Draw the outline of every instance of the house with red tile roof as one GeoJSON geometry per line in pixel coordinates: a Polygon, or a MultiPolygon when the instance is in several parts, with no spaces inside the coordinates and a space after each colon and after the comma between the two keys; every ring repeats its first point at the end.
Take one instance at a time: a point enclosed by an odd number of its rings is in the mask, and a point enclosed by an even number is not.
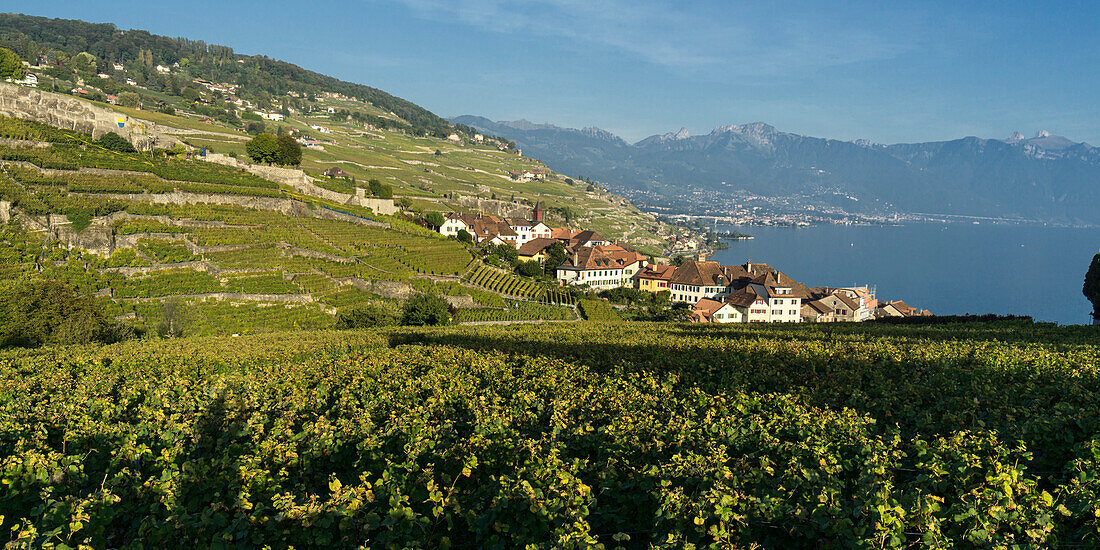
{"type": "Polygon", "coordinates": [[[726,302],[707,299],[702,299],[693,307],[690,318],[692,322],[699,323],[727,323],[742,322],[742,312],[732,305],[726,302]]]}
{"type": "Polygon", "coordinates": [[[634,274],[644,266],[647,260],[643,255],[614,245],[606,246],[601,245],[588,247],[584,246],[573,247],[567,261],[556,269],[556,276],[559,282],[570,285],[587,285],[594,289],[603,290],[630,285],[634,274]]]}

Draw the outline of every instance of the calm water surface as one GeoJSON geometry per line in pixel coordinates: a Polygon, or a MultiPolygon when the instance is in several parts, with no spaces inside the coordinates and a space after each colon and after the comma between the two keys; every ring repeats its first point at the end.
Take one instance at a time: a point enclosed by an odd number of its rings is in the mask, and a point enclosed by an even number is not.
{"type": "Polygon", "coordinates": [[[756,237],[746,241],[730,241],[730,249],[717,252],[713,258],[725,264],[738,264],[750,260],[768,263],[810,286],[876,285],[879,300],[902,299],[912,306],[929,309],[938,314],[991,313],[1029,315],[1037,320],[1071,324],[1089,323],[1091,306],[1082,293],[1083,278],[1093,255],[1100,250],[1100,230],[1019,225],[957,224],[916,224],[900,226],[843,226],[829,225],[801,228],[757,227],[731,227],[756,237]]]}

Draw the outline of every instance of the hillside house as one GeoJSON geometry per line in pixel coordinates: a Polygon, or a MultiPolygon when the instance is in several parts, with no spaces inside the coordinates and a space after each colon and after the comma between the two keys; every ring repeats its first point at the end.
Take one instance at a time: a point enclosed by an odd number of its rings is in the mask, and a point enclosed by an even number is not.
{"type": "Polygon", "coordinates": [[[37,74],[27,71],[22,79],[12,81],[17,84],[32,86],[37,86],[38,82],[37,74]]]}
{"type": "Polygon", "coordinates": [[[670,265],[648,264],[633,277],[635,289],[655,293],[663,291],[669,291],[670,281],[676,269],[676,267],[670,265]]]}
{"type": "Polygon", "coordinates": [[[557,240],[548,238],[535,238],[519,246],[518,251],[518,258],[522,261],[537,261],[541,266],[549,253],[549,249],[554,245],[560,243],[557,240]]]}
{"type": "Polygon", "coordinates": [[[156,71],[161,74],[166,74],[170,73],[170,68],[166,66],[162,65],[157,65],[155,68],[156,71]]]}
{"type": "Polygon", "coordinates": [[[512,230],[516,232],[517,236],[517,245],[521,246],[527,242],[536,239],[552,239],[552,233],[551,228],[541,221],[532,221],[520,218],[508,218],[507,221],[512,230]]]}
{"type": "Polygon", "coordinates": [[[633,251],[628,251],[617,246],[572,247],[570,257],[556,271],[557,280],[563,284],[574,285],[587,285],[594,289],[605,290],[630,285],[633,274],[640,270],[646,263],[645,257],[633,251]]]}
{"type": "Polygon", "coordinates": [[[701,299],[693,308],[691,314],[691,321],[697,323],[727,323],[742,322],[743,315],[741,311],[729,303],[707,299],[701,299]]]}
{"type": "Polygon", "coordinates": [[[351,176],[338,167],[333,167],[324,171],[323,174],[324,176],[332,178],[350,178],[351,176]]]}

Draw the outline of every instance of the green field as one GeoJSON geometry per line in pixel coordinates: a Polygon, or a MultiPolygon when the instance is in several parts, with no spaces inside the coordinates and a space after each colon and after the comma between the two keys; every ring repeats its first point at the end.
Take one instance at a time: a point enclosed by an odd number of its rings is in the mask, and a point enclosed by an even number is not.
{"type": "Polygon", "coordinates": [[[199,338],[0,352],[0,527],[23,547],[101,547],[656,548],[1080,548],[1100,545],[1100,350],[1097,329],[1009,322],[928,327],[867,325],[733,326],[574,323],[517,327],[283,333],[235,338],[199,338]]]}

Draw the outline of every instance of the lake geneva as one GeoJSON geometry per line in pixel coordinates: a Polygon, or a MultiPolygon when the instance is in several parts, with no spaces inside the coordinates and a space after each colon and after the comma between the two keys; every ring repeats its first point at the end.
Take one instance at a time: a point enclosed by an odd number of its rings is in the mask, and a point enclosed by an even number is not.
{"type": "Polygon", "coordinates": [[[850,226],[828,225],[801,228],[717,226],[719,231],[736,230],[755,236],[752,240],[729,241],[730,249],[718,251],[713,258],[724,264],[739,264],[749,260],[771,264],[807,286],[830,286],[875,285],[879,301],[902,299],[912,306],[931,310],[935,314],[991,313],[1029,315],[1039,321],[1051,321],[1063,324],[1089,324],[1091,306],[1082,293],[1083,277],[1094,254],[1100,251],[1100,230],[1037,226],[1039,225],[914,224],[899,226],[850,226]]]}

